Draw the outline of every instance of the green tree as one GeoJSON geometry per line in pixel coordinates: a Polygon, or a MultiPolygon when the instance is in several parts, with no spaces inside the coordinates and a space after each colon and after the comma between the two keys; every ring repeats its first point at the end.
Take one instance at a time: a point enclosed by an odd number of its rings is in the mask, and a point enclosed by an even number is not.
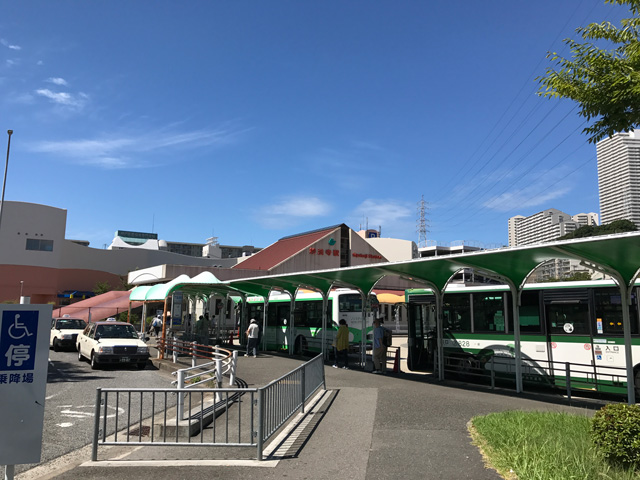
{"type": "Polygon", "coordinates": [[[568,38],[563,41],[571,48],[572,58],[567,59],[554,52],[546,55],[555,65],[546,70],[546,75],[537,78],[541,85],[539,95],[549,98],[568,98],[577,102],[580,107],[579,114],[589,120],[596,120],[582,131],[589,136],[589,142],[594,143],[617,132],[628,131],[640,125],[640,0],[605,0],[606,4],[626,5],[633,17],[622,20],[620,29],[609,22],[595,23],[575,30],[584,42],[568,38]],[[604,44],[609,45],[609,49],[599,47],[604,44]]]}
{"type": "Polygon", "coordinates": [[[96,283],[93,288],[93,293],[96,295],[100,295],[108,292],[113,290],[113,288],[110,284],[110,283],[105,281],[101,281],[96,283]]]}
{"type": "Polygon", "coordinates": [[[592,278],[591,273],[584,271],[582,272],[573,272],[575,273],[560,278],[556,277],[551,277],[544,282],[555,282],[578,281],[590,281],[592,278]]]}
{"type": "Polygon", "coordinates": [[[556,240],[564,240],[576,238],[583,238],[595,236],[605,235],[628,232],[637,231],[636,225],[632,222],[625,219],[617,220],[605,225],[597,226],[584,226],[570,233],[560,237],[556,240]]]}

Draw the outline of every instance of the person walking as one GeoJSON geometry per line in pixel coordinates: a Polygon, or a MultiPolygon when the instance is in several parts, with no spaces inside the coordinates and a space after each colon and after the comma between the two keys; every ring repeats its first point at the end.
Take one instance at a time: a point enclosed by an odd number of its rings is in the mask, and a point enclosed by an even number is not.
{"type": "Polygon", "coordinates": [[[259,338],[259,327],[255,319],[251,319],[250,324],[246,332],[248,338],[247,347],[247,352],[244,356],[253,356],[255,359],[257,356],[257,350],[259,338]]]}
{"type": "Polygon", "coordinates": [[[349,331],[347,325],[346,320],[342,319],[339,322],[339,327],[337,332],[335,345],[336,351],[336,364],[334,364],[334,368],[339,368],[342,362],[342,369],[348,369],[348,360],[349,338],[349,331]]]}
{"type": "Polygon", "coordinates": [[[153,320],[151,325],[155,333],[155,336],[158,337],[163,324],[162,319],[160,314],[157,314],[157,315],[153,320]]]}
{"type": "Polygon", "coordinates": [[[374,368],[372,373],[377,374],[386,374],[386,360],[387,348],[384,343],[385,329],[381,324],[381,319],[375,319],[373,323],[374,327],[373,348],[373,360],[374,368]]]}

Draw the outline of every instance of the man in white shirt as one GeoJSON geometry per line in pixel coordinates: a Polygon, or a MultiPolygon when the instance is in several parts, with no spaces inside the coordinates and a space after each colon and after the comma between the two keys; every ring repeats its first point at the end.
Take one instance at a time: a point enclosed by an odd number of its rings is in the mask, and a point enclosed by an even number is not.
{"type": "Polygon", "coordinates": [[[247,348],[247,352],[244,356],[249,356],[252,354],[253,358],[257,357],[257,351],[259,336],[259,327],[255,319],[251,319],[250,324],[246,332],[248,339],[247,348]]]}

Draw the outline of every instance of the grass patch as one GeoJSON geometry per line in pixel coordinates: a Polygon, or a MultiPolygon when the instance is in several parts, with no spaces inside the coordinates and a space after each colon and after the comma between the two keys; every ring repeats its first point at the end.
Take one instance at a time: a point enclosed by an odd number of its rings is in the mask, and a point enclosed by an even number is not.
{"type": "Polygon", "coordinates": [[[590,419],[585,416],[554,412],[535,412],[510,411],[472,418],[470,431],[475,444],[481,448],[488,464],[507,479],[532,480],[606,479],[611,480],[621,480],[640,479],[640,475],[635,470],[610,467],[603,459],[592,444],[590,436],[590,419]]]}

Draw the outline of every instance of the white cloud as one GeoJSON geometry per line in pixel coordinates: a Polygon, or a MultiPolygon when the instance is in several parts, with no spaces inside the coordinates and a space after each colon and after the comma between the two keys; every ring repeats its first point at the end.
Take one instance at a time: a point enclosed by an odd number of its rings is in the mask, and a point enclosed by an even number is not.
{"type": "Polygon", "coordinates": [[[291,227],[300,223],[305,219],[312,217],[320,217],[328,215],[331,210],[331,206],[319,197],[297,196],[284,197],[276,203],[263,206],[260,210],[257,219],[265,228],[278,229],[291,227]]]}
{"type": "Polygon", "coordinates": [[[51,77],[46,80],[46,81],[53,84],[61,86],[68,86],[68,82],[64,79],[60,77],[51,77]]]}
{"type": "Polygon", "coordinates": [[[541,192],[539,184],[522,189],[504,193],[490,199],[483,203],[483,207],[502,212],[511,211],[516,205],[520,210],[524,209],[548,204],[552,201],[565,195],[573,189],[568,186],[563,186],[559,188],[541,192]]]}
{"type": "Polygon", "coordinates": [[[21,50],[21,47],[17,45],[10,44],[7,40],[3,39],[0,39],[0,44],[1,44],[6,47],[13,50],[21,50]]]}
{"type": "MultiPolygon", "coordinates": [[[[170,149],[184,149],[229,143],[237,136],[239,132],[222,129],[199,130],[190,132],[167,134],[166,129],[156,132],[138,135],[107,138],[41,142],[31,145],[31,151],[57,156],[83,164],[96,166],[107,169],[138,168],[152,166],[151,162],[144,161],[147,153],[170,149]]],[[[158,158],[154,157],[154,164],[158,164],[158,158]]]]}
{"type": "Polygon", "coordinates": [[[547,205],[552,201],[564,196],[573,190],[574,184],[566,166],[560,166],[559,168],[540,170],[535,177],[523,178],[519,181],[511,184],[509,187],[499,194],[495,194],[481,202],[482,207],[499,212],[504,212],[511,211],[515,208],[522,209],[540,206],[547,205]],[[527,183],[518,187],[518,183],[522,184],[525,180],[527,183]]]}
{"type": "Polygon", "coordinates": [[[88,100],[88,95],[81,93],[75,95],[65,92],[54,92],[48,89],[38,89],[35,93],[39,95],[50,99],[54,103],[70,107],[79,108],[84,107],[88,100]]]}
{"type": "MultiPolygon", "coordinates": [[[[393,232],[397,235],[407,229],[409,224],[413,227],[415,226],[415,205],[396,200],[386,200],[366,199],[354,209],[353,217],[359,224],[364,218],[363,229],[366,222],[372,228],[382,227],[383,232],[393,232]]],[[[407,234],[402,234],[403,239],[407,234]]]]}

